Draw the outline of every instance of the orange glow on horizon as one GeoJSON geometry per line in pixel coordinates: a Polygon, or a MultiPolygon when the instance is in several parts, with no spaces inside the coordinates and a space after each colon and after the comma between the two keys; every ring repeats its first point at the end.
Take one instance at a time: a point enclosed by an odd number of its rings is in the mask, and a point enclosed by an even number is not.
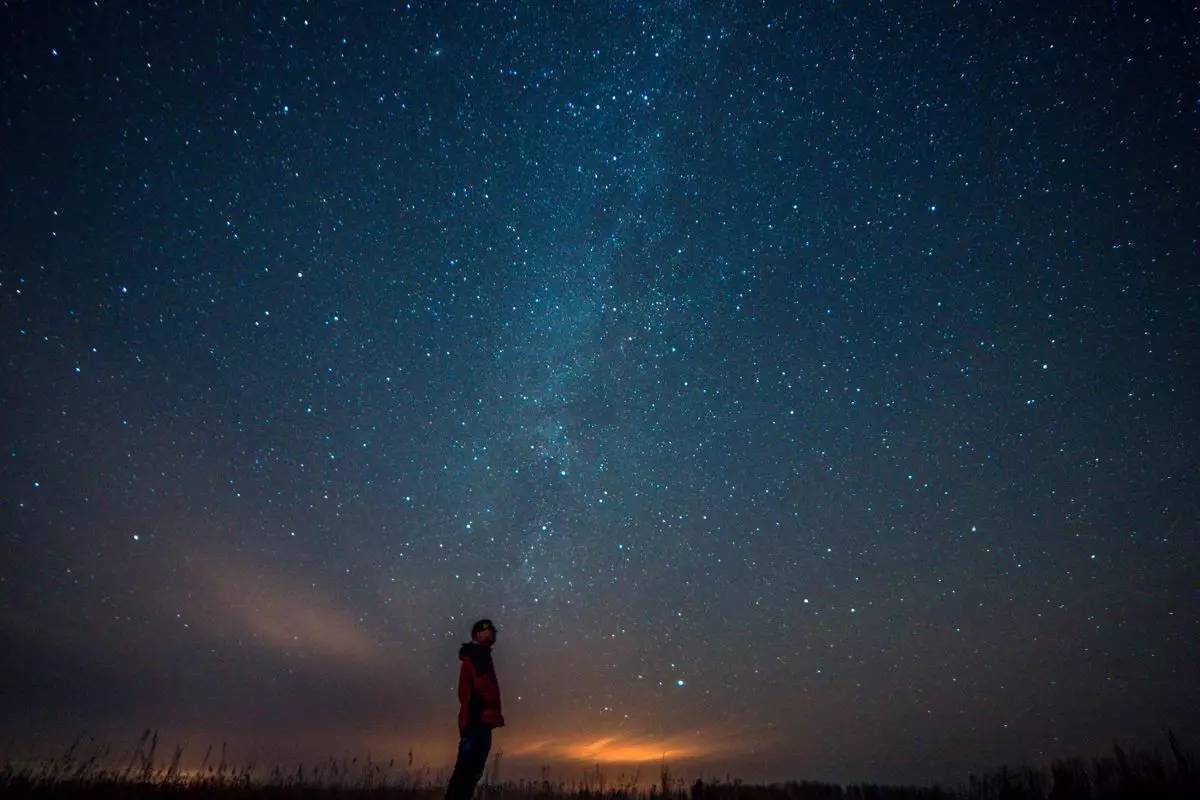
{"type": "Polygon", "coordinates": [[[607,737],[593,742],[569,745],[567,749],[571,757],[604,763],[627,762],[631,763],[657,760],[664,757],[671,758],[686,758],[698,754],[699,748],[662,741],[632,742],[622,742],[613,737],[607,737]]]}
{"type": "Polygon", "coordinates": [[[720,754],[727,755],[738,748],[721,746],[697,736],[640,737],[628,735],[612,734],[580,741],[565,737],[557,739],[541,739],[505,748],[505,752],[515,757],[530,756],[606,764],[633,764],[657,761],[664,758],[677,761],[720,754]]]}

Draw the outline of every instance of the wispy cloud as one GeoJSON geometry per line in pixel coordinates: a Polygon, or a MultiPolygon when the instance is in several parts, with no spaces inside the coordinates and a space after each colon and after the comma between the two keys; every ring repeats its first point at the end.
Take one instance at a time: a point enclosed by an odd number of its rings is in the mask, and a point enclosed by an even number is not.
{"type": "Polygon", "coordinates": [[[379,653],[376,643],[351,610],[339,606],[334,599],[308,582],[241,561],[207,555],[194,561],[197,580],[221,614],[210,623],[210,630],[224,636],[247,637],[271,649],[312,654],[347,661],[366,663],[376,659],[379,653]]]}

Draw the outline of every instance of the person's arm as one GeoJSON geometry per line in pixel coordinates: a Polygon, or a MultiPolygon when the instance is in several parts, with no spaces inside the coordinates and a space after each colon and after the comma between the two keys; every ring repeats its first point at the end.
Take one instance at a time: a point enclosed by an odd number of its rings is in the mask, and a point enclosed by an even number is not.
{"type": "Polygon", "coordinates": [[[473,685],[472,667],[469,659],[462,659],[458,687],[458,694],[460,705],[458,724],[460,734],[465,732],[468,722],[469,708],[473,685]]]}

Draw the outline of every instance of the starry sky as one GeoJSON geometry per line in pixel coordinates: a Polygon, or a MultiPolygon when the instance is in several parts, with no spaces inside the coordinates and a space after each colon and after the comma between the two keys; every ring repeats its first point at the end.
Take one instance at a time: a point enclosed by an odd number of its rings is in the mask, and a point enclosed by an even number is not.
{"type": "Polygon", "coordinates": [[[1156,746],[1171,726],[1187,745],[1200,743],[1200,656],[1198,231],[1199,19],[1185,4],[765,3],[2,3],[0,7],[0,433],[0,713],[5,755],[90,734],[127,750],[147,726],[198,759],[207,743],[228,740],[232,759],[290,763],[333,755],[403,756],[438,769],[454,761],[458,648],[477,617],[497,622],[496,663],[508,725],[495,733],[506,776],[573,776],[589,766],[655,778],[663,755],[680,775],[916,782],[963,780],[969,770],[1107,750],[1114,740],[1156,746]]]}

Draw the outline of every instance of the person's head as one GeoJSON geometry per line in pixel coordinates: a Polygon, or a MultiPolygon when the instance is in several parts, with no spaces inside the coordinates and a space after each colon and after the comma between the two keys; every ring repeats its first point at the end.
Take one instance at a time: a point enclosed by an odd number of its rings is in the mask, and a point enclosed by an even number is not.
{"type": "Polygon", "coordinates": [[[481,619],[474,623],[471,630],[472,640],[481,644],[485,644],[490,645],[494,643],[496,638],[496,629],[491,619],[481,619]]]}

